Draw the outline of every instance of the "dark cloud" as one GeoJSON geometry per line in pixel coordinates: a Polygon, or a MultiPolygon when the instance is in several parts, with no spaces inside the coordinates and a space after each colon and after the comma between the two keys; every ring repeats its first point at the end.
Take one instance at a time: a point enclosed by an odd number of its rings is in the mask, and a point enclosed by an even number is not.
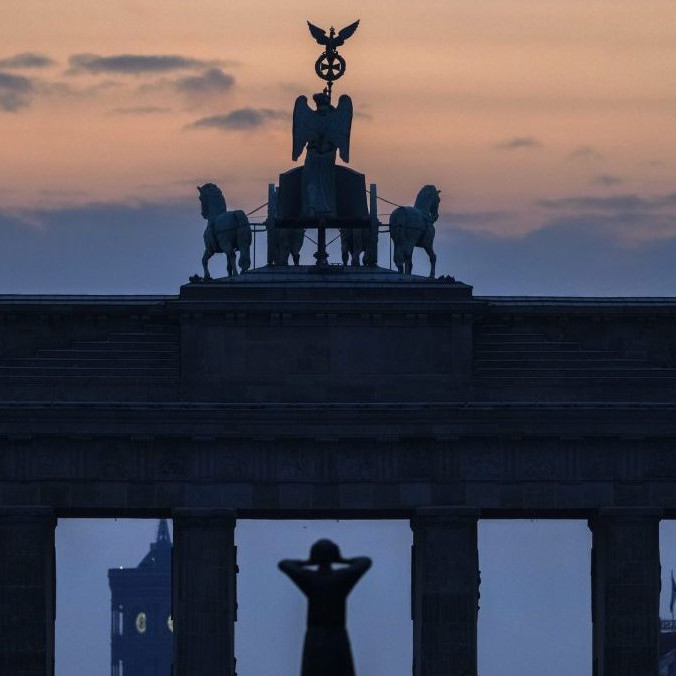
{"type": "Polygon", "coordinates": [[[602,159],[603,156],[593,147],[588,145],[583,145],[576,148],[568,155],[568,159],[575,160],[595,160],[602,159]]]}
{"type": "Polygon", "coordinates": [[[35,87],[32,81],[26,77],[0,72],[0,109],[9,112],[15,112],[22,108],[30,105],[32,97],[35,92],[35,87]]]}
{"type": "MultiPolygon", "coordinates": [[[[664,237],[628,242],[617,236],[617,223],[612,219],[600,219],[578,216],[549,222],[537,230],[521,236],[504,237],[488,232],[456,227],[441,221],[437,224],[437,239],[435,246],[439,261],[437,265],[438,274],[451,274],[461,280],[474,285],[475,293],[481,295],[534,295],[613,296],[672,295],[676,284],[676,236],[664,237]]],[[[423,274],[428,264],[421,253],[416,271],[423,274]]],[[[654,222],[648,221],[634,225],[642,228],[655,226],[654,222]]]]}
{"type": "Polygon", "coordinates": [[[607,197],[583,196],[574,196],[562,198],[538,200],[537,205],[547,209],[562,210],[591,211],[616,211],[632,212],[650,210],[663,207],[672,196],[667,196],[660,198],[644,198],[636,195],[629,194],[607,197]]]}
{"type": "Polygon", "coordinates": [[[514,217],[512,213],[504,211],[476,211],[474,212],[445,212],[440,215],[441,219],[456,226],[481,226],[496,225],[514,217]]]}
{"type": "Polygon", "coordinates": [[[108,56],[102,56],[94,54],[75,54],[69,58],[70,73],[110,74],[141,75],[164,73],[181,70],[205,68],[214,65],[214,63],[179,55],[141,55],[127,54],[108,56]]]}
{"type": "MultiPolygon", "coordinates": [[[[202,234],[204,227],[196,195],[186,188],[185,194],[196,197],[182,202],[131,205],[117,204],[92,204],[79,207],[29,211],[14,214],[0,211],[0,237],[4,243],[0,250],[0,287],[5,292],[42,292],[46,291],[104,293],[115,289],[125,293],[173,292],[186,280],[188,275],[201,269],[202,234]],[[153,224],[162,223],[161,236],[153,224]],[[148,274],[148,265],[152,267],[152,274],[148,274]]],[[[224,275],[225,268],[219,270],[219,260],[214,267],[214,271],[224,275]]]]}
{"type": "Polygon", "coordinates": [[[174,82],[174,86],[177,91],[190,95],[199,95],[219,93],[231,90],[235,83],[235,79],[232,75],[225,73],[219,68],[210,68],[200,75],[181,77],[174,82]]]}
{"type": "Polygon", "coordinates": [[[91,98],[106,90],[122,87],[121,83],[110,80],[105,80],[91,85],[76,87],[69,82],[59,81],[48,82],[44,81],[37,83],[36,87],[40,94],[51,96],[66,98],[91,98]]]}
{"type": "Polygon", "coordinates": [[[534,149],[542,146],[542,143],[537,139],[533,137],[515,137],[495,144],[493,148],[500,150],[534,149]]]}
{"type": "Polygon", "coordinates": [[[0,59],[0,69],[34,69],[45,68],[55,64],[55,61],[43,54],[31,52],[24,52],[4,59],[0,59]]]}
{"type": "Polygon", "coordinates": [[[188,127],[193,129],[208,128],[230,131],[240,131],[253,130],[262,127],[266,124],[271,121],[288,119],[289,115],[284,111],[263,108],[259,109],[248,107],[234,110],[224,115],[220,115],[202,118],[195,121],[188,127]]]}
{"type": "Polygon", "coordinates": [[[623,183],[623,179],[621,177],[607,174],[599,174],[601,175],[594,176],[591,181],[592,185],[603,187],[612,187],[623,183]]]}
{"type": "Polygon", "coordinates": [[[171,112],[171,108],[155,106],[139,106],[133,107],[117,108],[110,111],[112,114],[121,115],[141,115],[162,114],[171,112]]]}
{"type": "Polygon", "coordinates": [[[604,233],[608,240],[632,245],[639,241],[644,241],[668,238],[676,235],[676,193],[662,195],[648,196],[629,194],[599,197],[585,195],[538,201],[537,205],[555,213],[554,219],[548,224],[557,227],[564,225],[571,227],[591,228],[598,233],[604,233]]]}
{"type": "MultiPolygon", "coordinates": [[[[203,223],[194,189],[187,185],[176,193],[187,196],[183,202],[156,202],[137,205],[99,204],[39,211],[22,211],[18,216],[0,211],[0,286],[4,293],[24,292],[95,293],[174,293],[190,274],[200,271],[203,223]],[[153,224],[162,223],[161,236],[153,224]]],[[[624,221],[616,214],[572,214],[546,221],[540,229],[523,235],[500,236],[474,226],[493,217],[492,212],[469,212],[463,215],[442,214],[437,224],[435,247],[438,257],[437,274],[449,274],[474,285],[477,294],[542,295],[672,295],[676,284],[676,224],[671,223],[672,233],[628,242],[618,234],[636,229],[648,234],[669,224],[666,215],[626,212],[624,221]]],[[[426,274],[429,265],[423,252],[415,251],[415,273],[426,274]]],[[[381,265],[388,266],[388,237],[381,236],[381,265]]],[[[226,274],[222,255],[213,260],[213,274],[226,274]]],[[[264,237],[258,237],[258,261],[265,261],[264,237]]],[[[308,244],[302,251],[303,260],[310,264],[313,247],[308,244]]],[[[339,259],[338,242],[329,251],[339,259]]]]}

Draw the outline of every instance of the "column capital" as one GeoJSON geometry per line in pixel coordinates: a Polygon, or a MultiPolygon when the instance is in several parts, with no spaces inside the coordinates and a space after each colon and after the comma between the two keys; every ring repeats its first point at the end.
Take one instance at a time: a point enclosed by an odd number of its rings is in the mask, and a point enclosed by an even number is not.
{"type": "Polygon", "coordinates": [[[664,511],[662,508],[649,506],[626,506],[614,507],[602,507],[597,510],[597,516],[620,517],[628,517],[632,518],[636,517],[661,518],[664,511]]]}
{"type": "Polygon", "coordinates": [[[636,506],[623,507],[603,507],[599,508],[589,517],[588,522],[589,528],[593,528],[594,523],[602,522],[608,520],[619,520],[623,521],[642,520],[654,520],[658,521],[662,519],[664,514],[664,509],[656,507],[636,506]]]}
{"type": "Polygon", "coordinates": [[[227,523],[236,521],[236,510],[216,508],[215,509],[203,508],[194,509],[188,508],[178,508],[172,510],[172,519],[179,521],[185,524],[188,523],[198,524],[204,527],[210,524],[221,526],[224,522],[227,523]]]}
{"type": "Polygon", "coordinates": [[[5,521],[9,521],[17,523],[24,522],[52,522],[55,527],[57,519],[53,508],[46,506],[34,506],[29,505],[25,506],[4,506],[0,507],[0,520],[5,521]]]}
{"type": "Polygon", "coordinates": [[[437,506],[433,507],[424,507],[416,509],[410,520],[410,524],[411,528],[428,523],[436,523],[466,521],[478,521],[481,515],[481,510],[474,507],[456,506],[437,506]]]}

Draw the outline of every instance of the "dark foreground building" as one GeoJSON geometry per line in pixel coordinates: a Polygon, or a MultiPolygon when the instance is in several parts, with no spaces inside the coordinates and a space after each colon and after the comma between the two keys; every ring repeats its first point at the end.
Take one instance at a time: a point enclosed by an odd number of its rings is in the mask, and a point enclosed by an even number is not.
{"type": "MultiPolygon", "coordinates": [[[[235,529],[238,518],[409,518],[413,536],[412,597],[414,676],[475,676],[479,585],[477,527],[479,519],[532,518],[585,519],[592,530],[593,673],[597,676],[656,676],[659,672],[659,520],[676,517],[676,298],[477,298],[470,287],[450,280],[403,276],[383,269],[263,268],[229,280],[187,285],[173,296],[0,296],[0,637],[0,675],[52,676],[54,647],[54,528],[58,517],[172,517],[174,529],[172,589],[175,676],[233,676],[235,671],[236,573],[235,529]]],[[[151,618],[141,605],[122,618],[123,630],[139,641],[150,636],[151,618]],[[140,613],[146,612],[146,633],[136,636],[140,613]]],[[[153,627],[164,632],[167,610],[152,617],[153,627]]]]}
{"type": "Polygon", "coordinates": [[[171,558],[172,548],[166,519],[162,519],[159,524],[156,542],[150,544],[150,550],[136,568],[109,569],[108,574],[111,592],[111,676],[170,676],[171,672],[173,633],[173,620],[171,616],[171,558]]]}

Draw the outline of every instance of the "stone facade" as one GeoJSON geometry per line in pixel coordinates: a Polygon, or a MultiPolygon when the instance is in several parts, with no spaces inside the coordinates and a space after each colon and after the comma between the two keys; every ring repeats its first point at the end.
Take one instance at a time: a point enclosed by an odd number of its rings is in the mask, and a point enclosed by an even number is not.
{"type": "Polygon", "coordinates": [[[258,271],[222,283],[189,285],[172,297],[0,297],[0,598],[4,635],[15,639],[0,644],[0,671],[24,676],[51,675],[53,657],[53,532],[55,516],[173,516],[175,531],[173,590],[176,676],[198,673],[234,674],[235,558],[234,518],[391,517],[411,518],[414,542],[413,562],[414,672],[416,676],[476,676],[476,612],[479,588],[476,531],[477,518],[589,518],[594,538],[594,656],[596,676],[657,675],[658,519],[676,517],[676,300],[475,298],[468,286],[450,281],[401,276],[387,271],[330,269],[321,273],[289,268],[258,271]]]}

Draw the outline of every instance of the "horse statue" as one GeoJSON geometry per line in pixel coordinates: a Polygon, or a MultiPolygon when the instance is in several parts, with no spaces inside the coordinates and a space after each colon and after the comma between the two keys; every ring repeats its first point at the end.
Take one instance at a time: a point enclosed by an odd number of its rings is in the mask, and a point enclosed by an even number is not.
{"type": "Polygon", "coordinates": [[[429,256],[431,268],[429,277],[434,278],[435,274],[436,255],[433,249],[433,244],[435,233],[434,224],[439,216],[440,192],[434,185],[425,185],[419,192],[416,198],[414,206],[397,207],[391,214],[389,220],[390,234],[394,247],[393,257],[399,273],[412,274],[412,258],[414,247],[422,247],[429,256]]]}
{"type": "Polygon", "coordinates": [[[202,260],[205,281],[211,279],[208,267],[208,262],[215,253],[224,253],[227,258],[227,269],[229,277],[237,274],[236,257],[235,252],[239,251],[239,266],[242,273],[246,272],[250,267],[250,248],[252,240],[252,234],[249,222],[245,213],[241,210],[227,211],[226,202],[222,192],[215,184],[208,183],[198,188],[201,207],[201,215],[208,222],[204,234],[205,251],[202,260]]]}
{"type": "Polygon", "coordinates": [[[270,197],[268,208],[268,217],[266,221],[267,241],[267,265],[272,266],[288,266],[289,256],[291,256],[294,266],[299,266],[300,260],[300,253],[305,237],[305,228],[280,228],[276,226],[277,203],[279,188],[275,188],[270,197]]]}
{"type": "Polygon", "coordinates": [[[305,229],[301,228],[275,228],[277,236],[276,243],[277,244],[273,259],[273,264],[281,266],[288,266],[289,256],[291,256],[294,266],[299,266],[300,262],[300,253],[305,237],[305,229]]]}
{"type": "Polygon", "coordinates": [[[359,228],[340,228],[341,254],[343,265],[347,266],[349,261],[353,267],[359,267],[362,265],[368,267],[377,267],[377,259],[378,232],[379,224],[377,219],[371,221],[368,226],[359,228]],[[363,253],[363,260],[361,256],[363,253]]]}

